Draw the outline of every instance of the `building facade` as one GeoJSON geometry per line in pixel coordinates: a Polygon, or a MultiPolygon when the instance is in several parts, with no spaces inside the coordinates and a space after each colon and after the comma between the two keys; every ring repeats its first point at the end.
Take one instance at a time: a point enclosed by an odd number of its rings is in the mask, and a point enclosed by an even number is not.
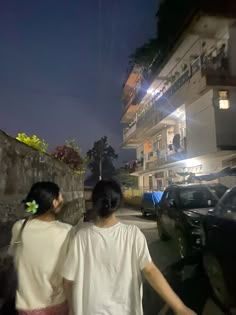
{"type": "Polygon", "coordinates": [[[169,52],[164,63],[158,68],[149,85],[145,81],[142,67],[134,66],[123,88],[122,99],[124,106],[121,122],[125,124],[123,135],[123,148],[136,149],[136,160],[131,162],[130,170],[132,174],[139,177],[139,186],[146,190],[165,188],[168,184],[185,180],[192,175],[202,175],[217,172],[228,166],[236,165],[236,15],[219,12],[213,14],[203,11],[195,14],[169,52]]]}

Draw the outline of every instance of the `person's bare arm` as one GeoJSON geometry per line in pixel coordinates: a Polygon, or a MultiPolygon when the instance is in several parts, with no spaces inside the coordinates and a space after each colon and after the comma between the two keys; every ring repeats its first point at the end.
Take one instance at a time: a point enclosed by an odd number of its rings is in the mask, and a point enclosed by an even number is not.
{"type": "Polygon", "coordinates": [[[69,309],[69,315],[74,315],[73,308],[73,281],[70,281],[66,279],[63,279],[63,283],[65,292],[68,305],[69,309]]]}
{"type": "Polygon", "coordinates": [[[155,264],[151,262],[142,270],[147,280],[153,288],[163,299],[172,309],[177,315],[197,315],[193,311],[186,307],[179,297],[176,295],[162,274],[159,270],[155,265],[155,264]]]}

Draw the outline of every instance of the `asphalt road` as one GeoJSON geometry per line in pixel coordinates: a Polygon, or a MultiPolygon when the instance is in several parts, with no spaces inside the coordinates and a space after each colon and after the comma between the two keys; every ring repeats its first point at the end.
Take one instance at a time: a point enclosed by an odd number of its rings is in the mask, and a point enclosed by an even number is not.
{"type": "MultiPolygon", "coordinates": [[[[184,266],[179,260],[175,244],[173,241],[164,242],[159,239],[156,223],[151,217],[143,218],[140,212],[128,208],[124,208],[119,211],[118,215],[121,221],[127,224],[135,224],[142,230],[146,237],[149,248],[153,261],[164,274],[170,284],[176,292],[188,306],[194,310],[200,315],[222,315],[226,314],[222,312],[209,297],[211,292],[208,281],[202,268],[198,265],[192,265],[184,266]]],[[[143,301],[144,313],[146,315],[168,315],[173,314],[144,279],[144,297],[143,301]]]]}

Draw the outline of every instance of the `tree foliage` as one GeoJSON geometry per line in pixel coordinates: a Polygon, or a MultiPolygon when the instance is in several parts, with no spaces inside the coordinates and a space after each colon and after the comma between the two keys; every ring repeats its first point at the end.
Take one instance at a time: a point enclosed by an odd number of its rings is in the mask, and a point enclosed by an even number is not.
{"type": "Polygon", "coordinates": [[[114,179],[118,181],[121,185],[126,187],[137,188],[138,186],[138,178],[139,177],[130,175],[130,173],[129,169],[125,167],[122,167],[118,169],[115,176],[114,175],[114,179]]]}
{"type": "Polygon", "coordinates": [[[130,61],[131,65],[137,64],[145,69],[149,67],[155,59],[157,54],[158,48],[157,43],[157,39],[153,38],[140,47],[136,48],[135,52],[130,56],[130,61]]]}
{"type": "Polygon", "coordinates": [[[38,136],[34,135],[30,137],[31,136],[28,136],[24,133],[19,133],[16,138],[19,141],[26,144],[31,147],[39,151],[40,152],[45,153],[47,151],[48,145],[45,141],[39,138],[38,136]]]}
{"type": "Polygon", "coordinates": [[[177,37],[180,33],[185,24],[190,13],[196,9],[199,1],[195,0],[190,1],[188,0],[183,0],[179,1],[173,0],[166,0],[161,3],[158,11],[156,15],[157,34],[156,37],[151,39],[142,46],[137,48],[134,53],[130,57],[130,62],[132,65],[136,64],[145,68],[150,67],[154,61],[155,64],[155,68],[158,68],[170,49],[175,43],[177,37]]]}
{"type": "Polygon", "coordinates": [[[91,179],[95,182],[99,179],[100,171],[100,164],[101,162],[102,174],[102,178],[111,178],[115,173],[115,168],[112,162],[118,158],[118,156],[115,152],[114,148],[110,145],[109,144],[106,135],[99,140],[94,142],[92,149],[90,149],[87,153],[87,157],[89,160],[88,167],[91,172],[91,179]]]}
{"type": "Polygon", "coordinates": [[[77,152],[79,154],[81,154],[81,149],[79,145],[78,145],[74,139],[70,139],[72,140],[66,140],[66,146],[70,147],[71,148],[77,152]]]}
{"type": "Polygon", "coordinates": [[[81,157],[80,152],[80,148],[78,144],[76,144],[75,140],[68,140],[70,141],[66,141],[66,144],[59,146],[58,145],[54,151],[53,150],[52,156],[68,165],[71,168],[75,171],[84,171],[84,170],[86,166],[86,160],[81,157]]]}

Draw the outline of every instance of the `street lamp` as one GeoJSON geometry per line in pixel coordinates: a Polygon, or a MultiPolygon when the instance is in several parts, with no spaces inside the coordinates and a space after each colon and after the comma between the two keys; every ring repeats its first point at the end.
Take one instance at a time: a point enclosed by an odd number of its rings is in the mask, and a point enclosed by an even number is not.
{"type": "Polygon", "coordinates": [[[102,159],[104,152],[104,147],[102,141],[100,141],[99,150],[99,181],[103,180],[102,179],[102,159]]]}
{"type": "Polygon", "coordinates": [[[99,181],[103,180],[102,179],[102,159],[100,154],[99,167],[99,181]]]}

